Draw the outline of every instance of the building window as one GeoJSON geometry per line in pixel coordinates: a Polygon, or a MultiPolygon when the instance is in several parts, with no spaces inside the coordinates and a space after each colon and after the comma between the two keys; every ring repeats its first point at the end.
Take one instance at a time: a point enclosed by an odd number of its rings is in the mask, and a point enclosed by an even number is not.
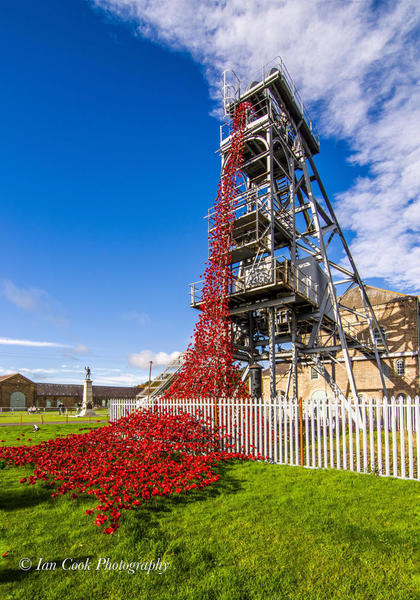
{"type": "Polygon", "coordinates": [[[374,331],[374,338],[377,345],[381,345],[383,346],[382,338],[386,341],[386,333],[385,329],[381,326],[380,325],[380,330],[376,329],[374,331]],[[381,335],[382,333],[382,337],[381,338],[381,335]]]}
{"type": "Polygon", "coordinates": [[[389,367],[386,363],[382,362],[382,370],[384,377],[389,378],[389,367]]]}
{"type": "Polygon", "coordinates": [[[24,409],[26,405],[26,397],[24,393],[19,391],[15,391],[17,392],[13,392],[10,396],[10,407],[13,409],[24,409]]]}
{"type": "Polygon", "coordinates": [[[398,376],[402,376],[405,375],[405,360],[403,359],[398,359],[395,364],[396,375],[398,376]]]}
{"type": "Polygon", "coordinates": [[[311,380],[317,380],[319,378],[319,374],[317,370],[313,367],[311,367],[311,380]]]}

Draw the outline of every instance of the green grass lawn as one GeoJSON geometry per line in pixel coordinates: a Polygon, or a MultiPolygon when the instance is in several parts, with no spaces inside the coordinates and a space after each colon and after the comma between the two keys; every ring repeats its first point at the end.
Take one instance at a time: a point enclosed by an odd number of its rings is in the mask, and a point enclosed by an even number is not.
{"type": "MultiPolygon", "coordinates": [[[[32,469],[8,466],[0,471],[0,553],[9,552],[5,558],[0,558],[0,597],[5,600],[84,599],[122,600],[126,598],[182,600],[219,599],[233,600],[338,599],[419,599],[420,585],[415,562],[419,530],[418,515],[419,483],[339,471],[311,470],[260,463],[233,463],[220,466],[221,480],[213,487],[187,495],[163,499],[124,515],[119,530],[112,536],[104,536],[83,511],[97,504],[90,497],[74,500],[67,497],[50,499],[51,488],[39,482],[34,487],[20,484],[19,479],[30,474],[32,469]],[[110,558],[112,562],[144,562],[159,559],[169,565],[165,573],[96,570],[98,558],[110,558]],[[17,564],[22,557],[28,557],[37,565],[39,558],[57,564],[56,570],[22,572],[17,564]],[[90,570],[63,571],[60,564],[68,557],[79,563],[89,560],[90,570]]],[[[21,429],[36,441],[84,427],[69,426],[46,426],[35,436],[28,427],[3,428],[0,437],[14,445],[21,429]]]]}
{"type": "MultiPolygon", "coordinates": [[[[48,411],[37,413],[27,413],[26,411],[0,412],[0,425],[3,424],[20,423],[22,418],[22,423],[35,423],[39,424],[48,423],[53,423],[66,421],[70,422],[79,420],[74,417],[76,413],[74,410],[64,415],[59,415],[58,410],[56,411],[48,411]]],[[[101,409],[96,411],[95,410],[96,416],[91,418],[92,423],[95,419],[104,420],[109,420],[109,411],[106,409],[101,409]]],[[[80,420],[89,420],[89,418],[80,418],[80,420]]]]}
{"type": "MultiPolygon", "coordinates": [[[[65,435],[71,433],[85,433],[94,428],[99,427],[106,426],[108,423],[97,423],[95,420],[90,423],[73,420],[66,424],[49,424],[39,425],[40,429],[38,432],[33,431],[33,427],[30,425],[3,427],[0,428],[0,446],[16,446],[24,444],[34,445],[42,441],[65,435]],[[31,438],[30,442],[27,440],[31,438]]],[[[20,471],[16,471],[17,475],[20,471]]]]}

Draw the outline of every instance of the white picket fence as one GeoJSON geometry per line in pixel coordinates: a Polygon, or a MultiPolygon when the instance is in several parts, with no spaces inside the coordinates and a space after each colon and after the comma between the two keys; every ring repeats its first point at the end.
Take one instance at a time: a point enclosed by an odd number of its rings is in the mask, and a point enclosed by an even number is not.
{"type": "Polygon", "coordinates": [[[343,402],[339,400],[307,400],[295,401],[277,398],[269,402],[254,399],[242,402],[235,399],[199,399],[171,400],[156,398],[149,402],[134,400],[112,400],[110,407],[110,420],[115,421],[139,408],[145,408],[159,412],[169,411],[172,415],[187,412],[221,428],[221,449],[231,452],[242,452],[262,457],[277,464],[300,465],[309,468],[333,468],[400,478],[420,480],[419,470],[420,456],[420,405],[418,396],[413,399],[409,398],[374,399],[343,402]]]}
{"type": "Polygon", "coordinates": [[[134,399],[109,399],[110,418],[110,422],[114,422],[120,418],[120,417],[125,416],[145,405],[140,400],[134,399]]]}

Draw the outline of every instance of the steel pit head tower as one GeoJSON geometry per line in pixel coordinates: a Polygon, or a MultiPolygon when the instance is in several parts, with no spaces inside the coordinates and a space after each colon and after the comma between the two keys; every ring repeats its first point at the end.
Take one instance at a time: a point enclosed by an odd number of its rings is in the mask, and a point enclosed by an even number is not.
{"type": "MultiPolygon", "coordinates": [[[[358,397],[349,349],[354,348],[375,360],[379,370],[384,393],[386,389],[381,363],[380,354],[387,346],[355,264],[313,160],[320,149],[319,140],[309,116],[281,59],[276,59],[261,71],[245,90],[232,70],[223,73],[223,105],[226,122],[221,126],[220,149],[222,172],[230,151],[233,114],[236,106],[245,101],[251,105],[245,130],[243,164],[233,203],[234,223],[232,246],[232,276],[229,289],[229,305],[232,322],[236,358],[250,365],[251,395],[258,395],[258,363],[268,360],[270,368],[270,396],[276,397],[276,363],[285,362],[290,366],[286,395],[296,399],[298,395],[297,363],[309,364],[326,379],[334,397],[345,398],[345,393],[358,397]],[[348,378],[348,392],[341,391],[335,382],[336,353],[342,353],[348,378]],[[359,289],[364,309],[358,311],[344,304],[343,293],[355,287],[359,289]],[[366,336],[360,336],[354,326],[355,319],[366,324],[366,336]],[[339,263],[331,261],[330,254],[335,256],[339,263]],[[347,257],[345,268],[340,259],[347,257]]],[[[200,283],[191,284],[191,307],[200,308],[201,298],[200,283]]],[[[209,233],[214,225],[211,210],[209,216],[209,233]]]]}

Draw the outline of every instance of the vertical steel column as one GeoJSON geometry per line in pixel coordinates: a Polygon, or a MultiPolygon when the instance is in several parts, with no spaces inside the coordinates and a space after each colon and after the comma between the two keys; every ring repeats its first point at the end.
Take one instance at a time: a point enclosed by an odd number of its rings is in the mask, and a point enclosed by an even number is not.
{"type": "Polygon", "coordinates": [[[298,395],[298,382],[297,363],[298,357],[297,353],[296,334],[296,316],[293,310],[291,317],[291,336],[292,344],[291,363],[292,385],[292,400],[297,399],[298,395]]]}
{"type": "Polygon", "coordinates": [[[289,167],[290,183],[289,187],[290,205],[290,213],[292,217],[292,225],[293,229],[292,234],[292,240],[290,249],[290,253],[292,265],[296,265],[297,256],[296,235],[296,228],[295,195],[295,161],[293,156],[289,156],[288,163],[289,167]]]}
{"type": "Polygon", "coordinates": [[[323,237],[323,233],[320,225],[319,216],[314,197],[305,157],[304,155],[301,162],[309,202],[311,206],[311,210],[313,217],[316,234],[318,238],[320,252],[326,274],[328,278],[328,287],[330,294],[335,320],[337,324],[338,332],[341,344],[351,391],[355,402],[358,398],[351,360],[348,349],[347,341],[343,329],[335,289],[333,284],[331,270],[326,251],[323,237]]]}
{"type": "Polygon", "coordinates": [[[369,328],[371,337],[375,352],[375,357],[380,374],[381,382],[383,389],[384,395],[387,396],[387,390],[383,372],[382,365],[375,338],[373,332],[373,327],[378,328],[379,334],[386,349],[387,349],[387,344],[381,330],[372,306],[366,292],[364,284],[360,277],[355,263],[346,240],[343,233],[323,184],[315,165],[313,159],[309,154],[308,160],[314,175],[331,217],[335,224],[337,231],[350,264],[353,271],[353,277],[359,288],[362,298],[368,320],[369,328]]]}
{"type": "Polygon", "coordinates": [[[267,309],[268,313],[269,344],[269,353],[270,375],[270,394],[271,398],[275,398],[277,394],[276,389],[276,371],[275,348],[275,307],[271,307],[267,309]]]}
{"type": "MultiPolygon", "coordinates": [[[[267,131],[267,139],[269,151],[267,168],[269,180],[269,187],[270,191],[269,198],[270,226],[269,240],[270,248],[271,271],[272,281],[275,282],[275,268],[276,270],[274,251],[275,247],[274,232],[274,197],[275,193],[274,176],[274,162],[273,153],[274,149],[273,138],[273,126],[270,118],[270,124],[267,131]]],[[[277,397],[276,384],[276,365],[275,332],[275,308],[271,306],[268,310],[269,348],[270,380],[270,392],[271,398],[277,397]]],[[[266,91],[266,98],[268,113],[270,116],[272,114],[270,97],[268,89],[266,91]]]]}
{"type": "MultiPolygon", "coordinates": [[[[295,193],[295,158],[290,154],[288,161],[290,180],[289,190],[290,198],[290,209],[292,216],[292,225],[293,229],[292,234],[292,240],[290,250],[290,255],[292,271],[292,275],[295,279],[295,287],[297,287],[297,263],[296,230],[295,193]]],[[[293,307],[291,315],[291,341],[292,345],[291,360],[292,390],[292,401],[298,398],[298,383],[297,362],[298,360],[296,340],[297,334],[297,326],[295,309],[293,307]]]]}
{"type": "MultiPolygon", "coordinates": [[[[417,393],[419,393],[420,391],[420,305],[418,297],[416,300],[417,332],[417,367],[418,371],[417,376],[417,387],[418,385],[417,393]]],[[[418,467],[416,468],[419,468],[419,464],[418,467]]]]}

